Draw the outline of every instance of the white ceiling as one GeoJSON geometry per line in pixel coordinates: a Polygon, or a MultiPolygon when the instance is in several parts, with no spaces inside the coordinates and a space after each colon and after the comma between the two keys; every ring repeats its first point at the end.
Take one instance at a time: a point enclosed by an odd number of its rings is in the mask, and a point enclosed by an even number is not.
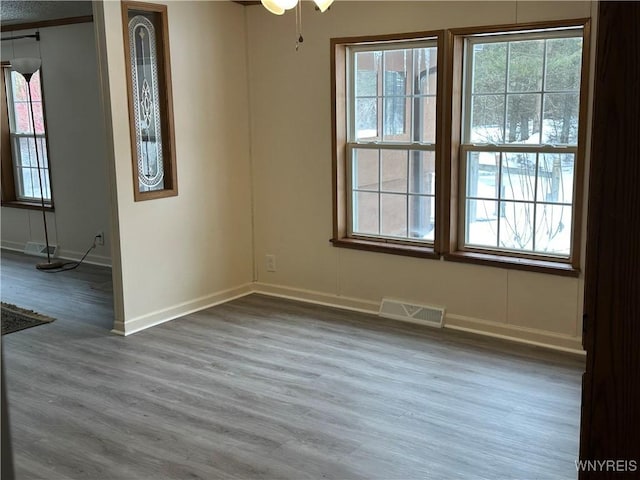
{"type": "Polygon", "coordinates": [[[92,1],[32,1],[23,0],[19,1],[7,0],[0,0],[0,25],[9,25],[35,22],[65,18],[92,15],[92,1]]]}

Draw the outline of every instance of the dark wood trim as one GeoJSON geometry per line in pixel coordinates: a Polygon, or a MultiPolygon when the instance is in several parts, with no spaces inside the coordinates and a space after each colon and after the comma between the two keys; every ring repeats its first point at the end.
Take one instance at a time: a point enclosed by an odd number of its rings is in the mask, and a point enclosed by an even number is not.
{"type": "MultiPolygon", "coordinates": [[[[39,203],[28,202],[15,200],[11,201],[3,201],[0,203],[2,207],[23,209],[32,210],[36,210],[41,211],[43,206],[39,203]]],[[[44,210],[51,212],[55,211],[53,204],[49,205],[45,205],[44,210]]]]}
{"type": "Polygon", "coordinates": [[[433,250],[438,254],[443,251],[443,245],[442,236],[443,224],[442,213],[447,203],[444,196],[440,194],[442,187],[442,182],[444,167],[443,145],[447,136],[447,129],[445,128],[444,117],[446,109],[444,103],[447,80],[446,73],[445,30],[437,31],[437,58],[436,113],[436,135],[435,139],[436,143],[435,156],[435,174],[436,178],[435,185],[435,230],[433,250]]]}
{"type": "Polygon", "coordinates": [[[168,23],[168,5],[133,1],[121,1],[126,75],[128,97],[133,178],[134,200],[139,201],[168,197],[178,195],[173,104],[168,23]],[[133,95],[132,74],[130,70],[130,60],[128,26],[129,21],[128,14],[130,10],[147,12],[159,14],[161,27],[156,29],[157,52],[159,93],[161,104],[161,126],[165,179],[165,189],[147,192],[140,192],[138,181],[137,148],[135,129],[135,116],[133,104],[133,95]]]}
{"type": "Polygon", "coordinates": [[[331,38],[331,45],[355,45],[371,43],[376,43],[411,40],[436,39],[445,31],[443,30],[434,30],[430,31],[425,31],[404,33],[400,33],[376,35],[345,37],[331,38]]]}
{"type": "Polygon", "coordinates": [[[453,28],[449,30],[454,36],[467,36],[479,34],[487,34],[509,32],[514,32],[530,30],[538,30],[568,27],[582,27],[590,21],[590,18],[581,18],[577,19],[556,20],[548,21],[534,22],[511,24],[493,25],[453,28]]]}
{"type": "Polygon", "coordinates": [[[611,478],[637,478],[640,470],[640,317],[640,191],[640,88],[640,29],[640,2],[607,1],[599,3],[596,55],[589,194],[583,329],[583,344],[587,353],[586,370],[583,379],[580,460],[623,460],[635,462],[633,470],[614,471],[600,467],[597,471],[579,471],[580,480],[611,478]]]}
{"type": "Polygon", "coordinates": [[[443,181],[447,183],[444,189],[444,197],[447,202],[443,207],[445,227],[442,233],[444,247],[441,252],[445,254],[457,250],[459,226],[459,158],[461,139],[462,110],[463,66],[462,62],[464,43],[462,37],[453,35],[449,30],[447,36],[447,71],[448,79],[446,95],[446,105],[445,120],[446,130],[443,148],[445,153],[444,161],[445,165],[443,181]]]}
{"type": "Polygon", "coordinates": [[[14,171],[12,155],[11,137],[8,114],[8,105],[6,96],[5,79],[5,68],[8,68],[8,63],[3,62],[0,71],[0,96],[1,100],[0,105],[1,139],[0,148],[0,158],[1,200],[4,206],[4,202],[14,201],[16,197],[14,177],[14,171]]]}
{"type": "Polygon", "coordinates": [[[392,254],[412,257],[434,259],[439,259],[440,255],[434,251],[432,247],[387,242],[349,238],[335,238],[330,240],[333,246],[337,247],[375,252],[392,254]]]}
{"type": "MultiPolygon", "coordinates": [[[[447,165],[450,169],[447,179],[450,187],[448,198],[450,202],[449,216],[444,218],[448,223],[448,227],[443,233],[446,237],[443,243],[447,244],[450,255],[445,255],[446,260],[478,262],[478,257],[488,264],[503,263],[496,262],[496,258],[505,256],[505,265],[511,265],[516,254],[503,253],[497,250],[487,258],[485,253],[471,251],[463,247],[463,242],[460,236],[463,220],[461,212],[461,186],[465,181],[461,176],[460,164],[463,160],[460,153],[463,103],[463,81],[464,39],[469,36],[479,34],[523,31],[567,27],[581,27],[583,31],[583,51],[582,55],[579,124],[575,174],[575,186],[573,194],[572,231],[571,256],[565,263],[570,265],[570,269],[560,268],[561,272],[570,271],[572,276],[579,276],[580,269],[584,182],[589,91],[590,39],[590,18],[504,25],[496,25],[451,29],[447,55],[449,63],[448,70],[451,80],[448,86],[447,98],[448,108],[446,123],[451,129],[446,142],[450,142],[448,153],[450,157],[447,165]]],[[[532,262],[547,262],[539,256],[525,254],[516,256],[522,261],[515,262],[516,266],[532,262]]]]}
{"type": "Polygon", "coordinates": [[[440,210],[442,206],[436,194],[436,236],[433,247],[414,246],[409,243],[403,244],[395,243],[390,247],[388,242],[365,241],[347,237],[347,163],[346,154],[347,132],[346,107],[347,95],[346,72],[346,46],[351,45],[407,40],[436,39],[438,54],[438,66],[436,116],[436,144],[435,157],[436,179],[436,193],[441,187],[438,181],[443,157],[440,146],[445,130],[442,120],[444,110],[441,100],[445,87],[445,81],[441,78],[444,59],[444,30],[423,32],[335,38],[330,39],[330,63],[332,135],[332,177],[333,245],[337,246],[404,255],[436,258],[440,242],[438,235],[440,210]],[[400,253],[404,251],[414,253],[400,253]]]}
{"type": "Polygon", "coordinates": [[[43,28],[60,26],[73,24],[93,22],[93,15],[88,15],[86,16],[70,17],[58,19],[46,20],[34,22],[6,25],[2,25],[0,28],[0,32],[8,32],[43,28]]]}
{"type": "Polygon", "coordinates": [[[520,256],[507,256],[503,254],[485,253],[462,251],[457,251],[444,255],[445,260],[461,263],[469,263],[494,267],[542,273],[579,278],[580,271],[568,263],[528,258],[520,256]]]}
{"type": "Polygon", "coordinates": [[[332,157],[332,201],[333,223],[333,238],[341,238],[346,236],[346,151],[345,147],[346,143],[346,49],[344,45],[331,38],[330,62],[331,84],[331,113],[332,123],[331,127],[332,157]]]}

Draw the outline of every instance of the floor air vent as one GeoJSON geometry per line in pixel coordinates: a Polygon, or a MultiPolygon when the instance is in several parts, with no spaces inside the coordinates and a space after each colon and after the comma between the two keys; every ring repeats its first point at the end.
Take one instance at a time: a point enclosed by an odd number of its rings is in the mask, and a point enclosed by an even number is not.
{"type": "MultiPolygon", "coordinates": [[[[29,255],[33,255],[45,257],[47,256],[47,249],[45,244],[38,243],[34,242],[28,242],[25,246],[24,253],[29,255]]],[[[49,254],[51,257],[55,257],[57,250],[57,246],[49,245],[49,254]]]]}
{"type": "Polygon", "coordinates": [[[400,301],[384,298],[381,304],[379,314],[382,317],[437,327],[440,328],[443,326],[444,312],[444,308],[422,305],[411,304],[400,301]]]}

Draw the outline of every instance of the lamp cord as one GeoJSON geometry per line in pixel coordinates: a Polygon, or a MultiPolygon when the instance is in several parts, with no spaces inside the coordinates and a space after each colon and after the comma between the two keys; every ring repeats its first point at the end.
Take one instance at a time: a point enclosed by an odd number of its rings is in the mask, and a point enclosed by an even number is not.
{"type": "Polygon", "coordinates": [[[95,239],[94,237],[94,241],[90,248],[88,249],[80,260],[76,262],[66,262],[61,265],[59,269],[54,269],[40,270],[47,273],[59,273],[72,270],[76,268],[82,264],[85,259],[90,252],[96,247],[95,239]]]}

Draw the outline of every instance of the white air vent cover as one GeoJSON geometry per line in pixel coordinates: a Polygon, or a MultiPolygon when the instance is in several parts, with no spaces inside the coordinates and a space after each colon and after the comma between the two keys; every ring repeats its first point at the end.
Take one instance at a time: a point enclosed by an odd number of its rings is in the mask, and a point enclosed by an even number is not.
{"type": "MultiPolygon", "coordinates": [[[[39,256],[46,257],[47,253],[46,245],[44,244],[33,242],[28,242],[25,246],[24,253],[26,254],[39,256]]],[[[49,254],[51,257],[55,257],[57,252],[57,246],[49,245],[49,254]]]]}
{"type": "Polygon", "coordinates": [[[444,312],[444,308],[432,306],[413,304],[397,300],[384,298],[381,304],[379,314],[382,317],[437,327],[441,328],[443,326],[444,312]]]}

